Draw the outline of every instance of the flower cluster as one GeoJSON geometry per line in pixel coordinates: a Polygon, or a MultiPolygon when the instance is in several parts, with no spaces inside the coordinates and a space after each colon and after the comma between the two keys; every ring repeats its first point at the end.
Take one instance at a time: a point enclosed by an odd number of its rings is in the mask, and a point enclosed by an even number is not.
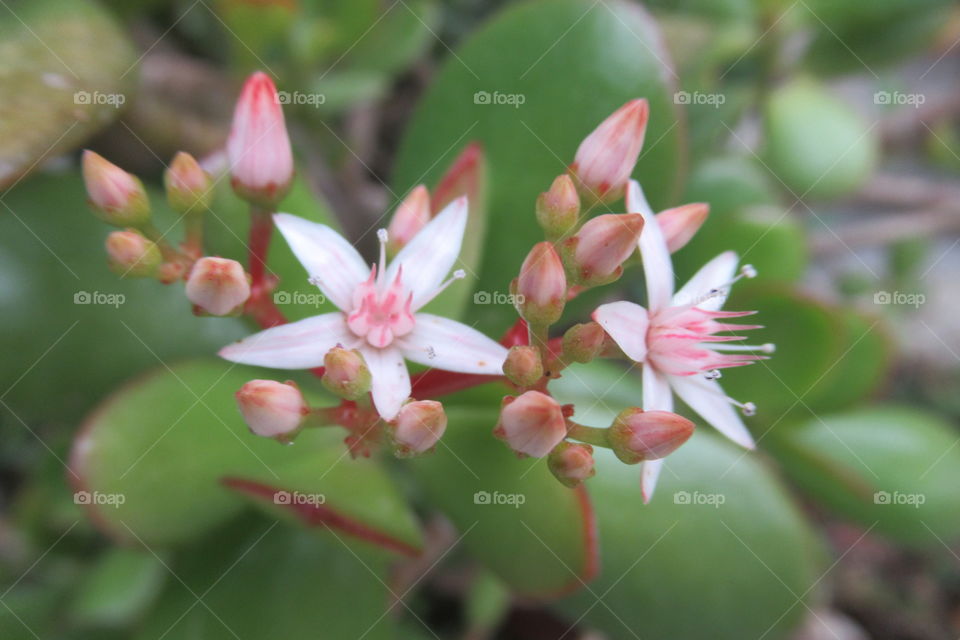
{"type": "Polygon", "coordinates": [[[446,392],[492,382],[510,386],[493,433],[520,456],[546,457],[549,469],[564,485],[573,487],[594,475],[594,447],[610,448],[624,464],[641,464],[644,499],[651,498],[663,460],[693,435],[694,422],[674,412],[674,393],[705,421],[741,446],[753,447],[753,440],[734,408],[749,414],[755,407],[727,398],[716,381],[721,369],[749,364],[773,350],[772,345],[745,346],[737,333],[756,327],[730,321],[753,312],[721,311],[733,282],[756,274],[749,265],[740,268],[733,252],[719,255],[676,292],[670,254],[686,245],[708,216],[706,204],[692,204],[653,213],[638,183],[630,179],[642,147],[649,109],[643,98],[627,102],[583,140],[570,167],[536,200],[535,213],[545,238],[531,248],[511,286],[520,319],[499,342],[464,324],[423,310],[437,295],[467,274],[456,266],[477,188],[477,159],[466,153],[432,196],[425,185],[416,186],[398,206],[387,229],[378,230],[379,256],[370,264],[332,227],[276,210],[293,181],[294,161],[276,89],[266,74],[250,76],[240,95],[226,148],[231,186],[251,207],[248,269],[233,259],[203,255],[202,213],[209,206],[213,180],[190,155],[179,153],[165,175],[168,199],[186,226],[184,242],[175,248],[152,224],[148,199],[140,181],[89,150],[84,156],[84,172],[93,209],[105,221],[121,228],[106,239],[109,265],[123,276],[154,277],[167,285],[181,279],[196,313],[249,315],[263,330],[222,348],[219,356],[233,362],[279,369],[309,369],[340,402],[332,407],[311,407],[296,383],[254,379],[236,393],[240,411],[254,434],[289,442],[304,428],[336,425],[348,430],[346,442],[353,455],[369,455],[385,447],[402,457],[426,453],[436,446],[448,424],[443,405],[434,398],[446,392]],[[625,408],[606,429],[575,423],[575,407],[554,400],[549,386],[569,365],[599,358],[624,359],[640,366],[643,382],[642,406],[625,408]],[[337,310],[288,323],[269,297],[276,282],[266,274],[267,246],[276,227],[303,266],[304,276],[337,310]],[[587,289],[614,284],[639,251],[648,295],[645,307],[628,300],[598,306],[590,320],[553,335],[568,301],[587,289]],[[593,209],[625,199],[625,212],[592,215],[593,209]],[[430,368],[411,377],[407,361],[430,368]]]}

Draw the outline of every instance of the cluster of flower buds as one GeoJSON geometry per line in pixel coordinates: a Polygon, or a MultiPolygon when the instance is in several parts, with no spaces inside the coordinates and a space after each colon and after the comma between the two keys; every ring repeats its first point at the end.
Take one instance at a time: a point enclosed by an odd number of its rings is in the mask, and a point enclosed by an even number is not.
{"type": "Polygon", "coordinates": [[[267,75],[255,72],[242,87],[224,154],[234,192],[249,204],[251,216],[248,270],[236,260],[204,254],[202,214],[210,208],[214,181],[191,155],[179,152],[164,175],[167,199],[185,227],[183,242],[174,247],[152,223],[149,199],[140,180],[90,151],[84,153],[83,169],[92,208],[101,219],[117,228],[106,241],[110,269],[124,276],[153,277],[164,283],[184,280],[186,296],[198,314],[251,316],[265,330],[221,349],[220,356],[232,362],[283,369],[310,369],[340,404],[312,409],[295,383],[252,379],[236,393],[238,409],[254,434],[289,443],[307,426],[344,426],[351,454],[367,456],[387,446],[398,458],[419,455],[435,449],[447,426],[447,414],[435,395],[490,381],[504,381],[513,391],[503,399],[494,435],[520,456],[546,458],[549,470],[564,486],[575,487],[596,474],[595,449],[609,448],[622,463],[643,465],[643,496],[650,499],[663,460],[692,436],[694,423],[674,412],[674,393],[707,422],[739,444],[750,448],[754,441],[732,406],[750,415],[755,405],[726,398],[716,381],[722,368],[746,365],[765,357],[774,347],[731,344],[743,338],[727,334],[759,327],[728,322],[751,313],[720,310],[734,282],[757,274],[730,252],[717,256],[676,293],[670,254],[686,245],[708,217],[708,206],[697,202],[654,213],[632,176],[642,147],[649,114],[648,101],[635,98],[618,109],[582,141],[571,164],[535,201],[535,215],[545,237],[531,248],[510,287],[520,319],[499,344],[461,322],[420,311],[451,284],[467,276],[456,264],[472,207],[482,200],[484,169],[481,147],[470,144],[432,195],[425,185],[415,186],[397,206],[387,229],[379,230],[379,261],[372,266],[332,228],[275,210],[294,179],[294,160],[277,89],[267,75]],[[575,408],[555,400],[548,386],[567,366],[602,358],[626,359],[643,369],[643,407],[627,407],[606,427],[587,426],[573,421],[575,408]],[[275,226],[306,270],[305,281],[315,284],[336,310],[288,324],[268,295],[276,282],[267,273],[267,249],[275,226]],[[572,299],[587,289],[608,285],[621,277],[639,251],[648,306],[622,301],[604,303],[593,312],[592,321],[568,324],[561,336],[552,334],[572,299]],[[591,213],[599,205],[611,205],[624,197],[623,213],[591,213]],[[431,367],[432,371],[410,375],[406,361],[431,367]]]}

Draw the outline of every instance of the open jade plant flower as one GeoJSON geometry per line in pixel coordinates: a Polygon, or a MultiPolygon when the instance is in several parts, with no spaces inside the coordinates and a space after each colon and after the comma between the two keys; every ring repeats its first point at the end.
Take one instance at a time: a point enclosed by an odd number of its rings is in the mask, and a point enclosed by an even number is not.
{"type": "MultiPolygon", "coordinates": [[[[464,238],[476,189],[463,189],[436,201],[424,185],[415,186],[398,206],[388,228],[378,231],[379,258],[368,264],[349,241],[331,227],[276,210],[293,181],[292,151],[276,89],[268,76],[258,72],[248,79],[236,108],[227,151],[232,189],[250,205],[249,265],[204,253],[199,211],[205,208],[210,180],[198,163],[182,153],[167,175],[168,198],[186,222],[186,239],[179,248],[169,244],[150,223],[149,204],[138,180],[98,156],[87,154],[85,169],[92,204],[102,219],[127,228],[108,240],[111,266],[127,276],[152,276],[167,284],[180,279],[196,314],[247,315],[264,329],[223,348],[219,355],[232,362],[271,368],[311,370],[340,401],[338,406],[311,407],[296,383],[254,379],[237,392],[237,404],[253,433],[290,443],[304,428],[339,426],[349,431],[345,441],[353,455],[369,456],[385,447],[402,457],[429,453],[444,434],[448,419],[438,396],[479,385],[498,384],[507,389],[493,433],[521,457],[546,458],[550,470],[563,485],[574,488],[595,474],[594,447],[610,448],[624,464],[642,463],[643,498],[650,500],[663,459],[687,441],[696,425],[674,411],[673,391],[710,424],[741,445],[752,448],[753,440],[731,405],[749,412],[753,406],[727,399],[716,382],[721,368],[748,364],[773,348],[741,346],[730,332],[753,328],[725,322],[752,312],[720,312],[736,268],[736,255],[724,252],[674,295],[670,254],[686,244],[708,216],[706,204],[684,205],[654,215],[631,176],[642,146],[650,109],[642,97],[625,103],[583,140],[571,165],[538,197],[534,212],[546,238],[531,248],[510,288],[519,318],[499,342],[457,320],[423,312],[429,303],[465,272],[455,268],[464,238]],[[603,358],[643,364],[643,397],[602,428],[576,423],[577,406],[560,404],[552,395],[551,384],[569,365],[603,358]],[[266,275],[267,246],[276,226],[305,270],[304,275],[338,310],[289,323],[268,295],[277,283],[266,275]],[[563,316],[567,302],[589,289],[615,285],[638,250],[645,270],[648,306],[622,301],[601,305],[586,324],[563,316]],[[594,208],[615,203],[626,193],[626,213],[591,214],[594,208]],[[428,367],[412,379],[406,361],[428,367]],[[552,328],[562,322],[568,328],[560,336],[552,328]]],[[[476,177],[459,175],[452,184],[476,184],[476,177]]]]}

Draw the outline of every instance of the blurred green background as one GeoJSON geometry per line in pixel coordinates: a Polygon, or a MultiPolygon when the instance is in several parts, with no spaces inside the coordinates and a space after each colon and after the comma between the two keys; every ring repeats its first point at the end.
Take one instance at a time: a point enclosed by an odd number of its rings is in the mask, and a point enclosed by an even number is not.
{"type": "MultiPolygon", "coordinates": [[[[530,0],[0,0],[0,639],[499,638],[953,640],[960,636],[960,299],[956,295],[960,266],[960,8],[944,0],[530,0]],[[759,309],[760,341],[778,343],[774,359],[724,375],[725,391],[760,408],[749,422],[759,449],[747,454],[703,428],[669,460],[653,504],[641,505],[637,469],[599,455],[597,476],[576,492],[557,484],[541,460],[519,460],[490,435],[504,388],[485,387],[448,398],[449,430],[435,454],[417,460],[350,459],[335,431],[310,432],[288,448],[249,435],[231,395],[245,380],[269,374],[216,360],[218,347],[253,330],[240,319],[194,318],[180,286],[119,279],[108,270],[102,247],[108,228],[87,211],[77,150],[90,147],[146,181],[160,229],[178,234],[163,198],[161,171],[179,149],[216,164],[241,82],[253,70],[267,71],[278,83],[298,163],[298,180],[282,209],[339,227],[365,251],[403,196],[419,182],[433,187],[470,142],[481,144],[488,184],[464,258],[471,276],[442,302],[449,312],[497,336],[517,318],[511,305],[481,303],[506,291],[530,245],[542,238],[533,214],[534,200],[571,161],[579,141],[624,101],[643,95],[652,106],[645,146],[635,174],[657,209],[697,200],[711,204],[710,220],[675,260],[681,281],[718,252],[734,248],[761,276],[737,286],[731,308],[759,309]],[[249,488],[323,495],[323,518],[299,519],[249,488]],[[481,493],[523,494],[523,505],[483,504],[481,493]]],[[[573,367],[550,388],[587,424],[604,425],[623,407],[640,403],[640,380],[620,366],[598,363],[573,367]]],[[[248,224],[246,209],[222,179],[205,222],[208,245],[215,254],[241,258],[248,224]]],[[[598,303],[623,295],[642,300],[642,278],[636,265],[617,283],[569,304],[563,323],[581,322],[598,303]]],[[[270,266],[286,291],[311,291],[290,251],[276,241],[270,266]]],[[[294,318],[318,313],[312,304],[284,308],[294,318]]],[[[326,401],[317,380],[301,379],[305,391],[326,401]]]]}

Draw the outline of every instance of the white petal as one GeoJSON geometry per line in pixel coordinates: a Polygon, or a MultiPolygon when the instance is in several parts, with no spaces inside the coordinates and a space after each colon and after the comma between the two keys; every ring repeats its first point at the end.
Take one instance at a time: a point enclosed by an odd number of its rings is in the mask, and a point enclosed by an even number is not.
{"type": "Polygon", "coordinates": [[[642,463],[641,476],[641,489],[643,500],[645,504],[649,503],[653,496],[661,470],[666,458],[652,460],[647,460],[642,463]]]}
{"type": "Polygon", "coordinates": [[[672,412],[674,408],[673,396],[667,376],[660,373],[651,365],[645,365],[642,372],[643,390],[643,410],[648,411],[658,410],[672,412]]]}
{"type": "Polygon", "coordinates": [[[738,261],[738,255],[732,251],[727,251],[717,256],[702,267],[676,294],[673,299],[673,304],[678,305],[694,304],[699,308],[712,311],[721,309],[730,290],[722,288],[731,282],[736,272],[738,261]],[[709,295],[715,290],[721,290],[719,294],[713,296],[709,295]]]}
{"type": "Polygon", "coordinates": [[[420,313],[415,315],[415,326],[412,332],[398,341],[406,359],[438,369],[467,373],[498,375],[502,374],[502,367],[507,354],[506,348],[473,328],[453,320],[426,313],[420,313]]]}
{"type": "Polygon", "coordinates": [[[732,441],[748,449],[753,449],[755,445],[752,437],[734,407],[730,402],[717,382],[705,379],[702,375],[692,375],[690,376],[669,376],[670,384],[678,396],[707,422],[732,441]]]}
{"type": "Polygon", "coordinates": [[[649,320],[647,312],[642,306],[628,301],[619,301],[602,305],[593,312],[592,317],[606,332],[629,358],[637,362],[642,362],[646,356],[647,350],[646,338],[649,325],[649,320]]]}
{"type": "Polygon", "coordinates": [[[359,348],[364,357],[371,374],[373,403],[378,412],[384,419],[389,420],[395,417],[411,392],[411,383],[408,371],[400,350],[392,346],[384,349],[378,349],[365,344],[359,348]]]}
{"type": "Polygon", "coordinates": [[[347,311],[351,310],[354,289],[369,276],[370,268],[351,244],[337,232],[328,226],[285,213],[274,214],[274,221],[295,255],[305,268],[309,275],[331,302],[341,309],[347,311]]]}
{"type": "Polygon", "coordinates": [[[430,222],[414,236],[412,240],[398,253],[389,266],[385,282],[392,283],[401,264],[403,265],[402,282],[413,292],[412,308],[414,312],[428,302],[439,286],[444,281],[459,255],[468,215],[468,205],[466,197],[460,197],[452,202],[430,222]]]}
{"type": "Polygon", "coordinates": [[[650,314],[654,314],[669,305],[673,295],[674,283],[674,274],[669,250],[655,215],[646,200],[640,185],[634,179],[628,183],[626,198],[627,211],[631,213],[641,213],[644,218],[644,227],[641,233],[639,244],[645,275],[650,314]]]}
{"type": "Polygon", "coordinates": [[[335,312],[308,318],[295,322],[273,327],[247,337],[220,350],[219,355],[230,361],[245,364],[284,369],[304,369],[322,366],[325,353],[338,344],[350,347],[358,340],[348,329],[342,313],[335,312]]]}

